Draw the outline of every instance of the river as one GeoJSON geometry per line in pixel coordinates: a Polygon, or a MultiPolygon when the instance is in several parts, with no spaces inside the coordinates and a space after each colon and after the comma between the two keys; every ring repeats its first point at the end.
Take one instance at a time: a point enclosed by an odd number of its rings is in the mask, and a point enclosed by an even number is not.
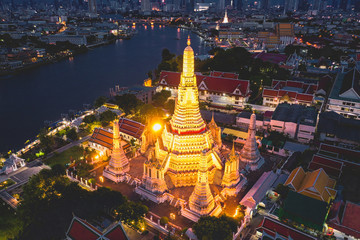
{"type": "Polygon", "coordinates": [[[190,33],[195,54],[206,54],[208,49],[201,38],[186,30],[179,30],[175,28],[155,25],[152,29],[150,26],[138,25],[135,29],[139,32],[130,40],[119,40],[114,44],[103,46],[89,50],[86,54],[77,55],[73,59],[65,60],[52,64],[42,66],[14,75],[0,78],[0,152],[20,149],[28,139],[33,140],[38,132],[44,125],[45,120],[55,121],[60,118],[62,113],[69,113],[69,109],[78,110],[83,109],[83,104],[90,104],[99,96],[108,96],[109,88],[116,86],[130,86],[142,83],[147,76],[147,72],[155,68],[161,62],[161,49],[168,48],[172,53],[181,54],[186,46],[186,38],[190,33]]]}

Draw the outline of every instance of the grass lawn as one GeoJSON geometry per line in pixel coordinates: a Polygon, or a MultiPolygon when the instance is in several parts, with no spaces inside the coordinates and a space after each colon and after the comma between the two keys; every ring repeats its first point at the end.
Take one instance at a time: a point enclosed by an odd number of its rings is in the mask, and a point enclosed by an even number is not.
{"type": "Polygon", "coordinates": [[[16,237],[18,233],[22,228],[22,223],[20,219],[14,214],[15,212],[14,210],[10,208],[7,204],[3,205],[5,203],[4,202],[0,200],[0,240],[7,240],[7,239],[16,237]]]}
{"type": "Polygon", "coordinates": [[[0,183],[0,190],[1,190],[10,186],[16,183],[12,180],[10,179],[8,179],[0,183]]]}
{"type": "Polygon", "coordinates": [[[45,160],[45,164],[49,165],[51,167],[57,164],[61,164],[64,165],[70,162],[70,159],[75,160],[79,159],[83,154],[83,150],[82,148],[78,146],[75,146],[59,154],[55,154],[55,155],[45,160]]]}

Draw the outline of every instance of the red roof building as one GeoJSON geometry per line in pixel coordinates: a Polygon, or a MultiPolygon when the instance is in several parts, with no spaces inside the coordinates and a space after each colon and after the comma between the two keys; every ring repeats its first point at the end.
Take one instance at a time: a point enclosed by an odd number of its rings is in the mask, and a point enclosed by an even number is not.
{"type": "MultiPolygon", "coordinates": [[[[250,85],[248,80],[242,80],[238,79],[238,74],[232,73],[219,72],[213,71],[210,76],[206,75],[202,75],[201,73],[196,73],[197,80],[197,84],[199,91],[199,98],[200,100],[212,102],[212,103],[222,105],[234,105],[241,106],[246,103],[250,95],[250,85]]],[[[180,82],[181,73],[177,72],[162,71],[160,75],[160,80],[159,84],[158,91],[165,90],[170,90],[173,98],[177,96],[177,89],[180,82]]]]}
{"type": "MultiPolygon", "coordinates": [[[[341,162],[343,165],[343,167],[350,168],[355,168],[360,169],[360,164],[357,159],[360,159],[360,151],[350,149],[341,147],[339,146],[330,145],[325,143],[321,143],[320,146],[319,150],[317,154],[319,156],[323,159],[327,160],[326,164],[330,166],[329,163],[334,164],[334,162],[341,162]]],[[[331,165],[332,168],[335,165],[331,165]]]]}
{"type": "MultiPolygon", "coordinates": [[[[95,128],[92,135],[89,140],[89,146],[92,148],[105,153],[106,155],[110,155],[113,145],[113,133],[108,130],[100,128],[95,128]]],[[[121,143],[124,150],[124,151],[128,157],[131,157],[131,148],[130,144],[125,141],[122,141],[121,143]]]]}
{"type": "Polygon", "coordinates": [[[344,235],[351,236],[357,239],[360,238],[360,222],[358,218],[360,214],[360,205],[347,201],[346,204],[342,202],[333,203],[330,213],[328,222],[328,226],[334,229],[334,233],[336,237],[341,237],[345,240],[344,235]]]}
{"type": "Polygon", "coordinates": [[[300,231],[294,228],[276,220],[272,218],[266,217],[265,216],[263,220],[257,229],[258,231],[262,232],[263,236],[262,240],[263,239],[280,239],[279,236],[283,239],[287,239],[304,240],[316,240],[317,238],[315,237],[300,231]],[[264,236],[268,237],[269,238],[264,238],[264,236]]]}
{"type": "Polygon", "coordinates": [[[343,164],[341,161],[336,161],[338,160],[328,158],[320,155],[314,154],[312,160],[308,165],[308,169],[312,171],[322,168],[326,173],[332,177],[336,178],[336,179],[340,178],[342,172],[343,164]]]}
{"type": "Polygon", "coordinates": [[[66,234],[67,240],[124,240],[129,240],[123,227],[121,222],[116,222],[111,225],[107,228],[101,231],[101,230],[95,227],[86,221],[74,215],[70,225],[66,234]]]}
{"type": "Polygon", "coordinates": [[[142,124],[133,120],[125,118],[120,118],[119,121],[119,126],[120,134],[125,140],[130,141],[133,139],[139,144],[140,144],[140,139],[145,127],[146,126],[142,124]]]}
{"type": "Polygon", "coordinates": [[[263,91],[263,105],[272,107],[276,107],[280,103],[284,102],[296,104],[300,104],[309,106],[313,103],[316,92],[318,88],[317,84],[304,83],[304,82],[288,80],[273,80],[271,88],[265,88],[263,91]]]}

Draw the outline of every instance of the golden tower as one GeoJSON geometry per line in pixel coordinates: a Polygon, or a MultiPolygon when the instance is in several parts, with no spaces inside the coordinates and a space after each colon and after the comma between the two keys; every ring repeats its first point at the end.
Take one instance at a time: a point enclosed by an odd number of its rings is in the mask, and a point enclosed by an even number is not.
{"type": "Polygon", "coordinates": [[[239,168],[239,156],[236,154],[235,149],[234,143],[233,141],[233,146],[231,151],[225,164],[224,170],[224,174],[222,182],[222,186],[230,188],[235,186],[239,183],[240,179],[239,168]]]}
{"type": "Polygon", "coordinates": [[[113,129],[113,147],[109,164],[105,169],[103,173],[103,176],[107,178],[116,182],[118,182],[122,181],[123,175],[130,170],[130,166],[128,158],[127,158],[123,149],[121,145],[121,139],[119,129],[119,121],[117,118],[114,122],[113,129]]]}
{"type": "Polygon", "coordinates": [[[162,132],[155,143],[155,157],[160,165],[160,169],[167,180],[171,180],[170,184],[176,187],[191,186],[195,185],[198,177],[199,163],[205,158],[206,165],[205,167],[208,174],[209,183],[212,184],[216,169],[222,169],[222,163],[218,153],[219,149],[218,141],[214,141],[212,132],[205,123],[200,114],[196,76],[194,72],[194,52],[190,45],[190,39],[188,37],[187,46],[184,51],[183,60],[183,70],[178,90],[178,95],[176,101],[174,114],[172,118],[163,128],[162,132]],[[205,156],[202,155],[205,151],[205,156]]]}
{"type": "Polygon", "coordinates": [[[208,180],[207,162],[206,151],[207,150],[204,150],[203,155],[200,162],[200,166],[198,172],[198,178],[194,189],[189,199],[189,208],[193,211],[200,215],[208,215],[215,207],[215,203],[214,198],[211,192],[208,180]]]}

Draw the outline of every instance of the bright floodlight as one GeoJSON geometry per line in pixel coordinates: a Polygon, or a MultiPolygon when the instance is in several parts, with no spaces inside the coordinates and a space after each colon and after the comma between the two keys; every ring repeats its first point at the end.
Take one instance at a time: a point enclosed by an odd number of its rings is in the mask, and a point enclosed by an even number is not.
{"type": "Polygon", "coordinates": [[[162,126],[158,123],[157,123],[153,125],[153,130],[156,132],[160,130],[162,126]]]}

